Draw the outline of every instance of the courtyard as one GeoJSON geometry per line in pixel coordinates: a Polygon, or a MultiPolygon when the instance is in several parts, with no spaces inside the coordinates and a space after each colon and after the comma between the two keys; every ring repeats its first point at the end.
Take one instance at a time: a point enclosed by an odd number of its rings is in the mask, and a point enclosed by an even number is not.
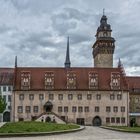
{"type": "Polygon", "coordinates": [[[38,140],[133,140],[131,139],[135,140],[139,140],[140,138],[140,133],[133,133],[121,132],[115,131],[104,129],[103,129],[99,127],[86,126],[85,130],[84,130],[77,132],[65,134],[55,135],[46,136],[32,137],[18,137],[4,138],[0,138],[2,140],[33,140],[31,139],[38,140]]]}

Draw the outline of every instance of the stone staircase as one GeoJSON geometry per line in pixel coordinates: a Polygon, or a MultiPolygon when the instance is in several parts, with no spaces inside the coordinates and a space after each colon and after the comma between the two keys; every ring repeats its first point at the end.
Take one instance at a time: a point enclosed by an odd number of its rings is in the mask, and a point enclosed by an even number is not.
{"type": "Polygon", "coordinates": [[[43,112],[43,113],[39,115],[35,121],[46,122],[52,122],[62,124],[66,124],[66,122],[62,120],[59,116],[60,115],[55,114],[57,113],[51,112],[43,112]]]}

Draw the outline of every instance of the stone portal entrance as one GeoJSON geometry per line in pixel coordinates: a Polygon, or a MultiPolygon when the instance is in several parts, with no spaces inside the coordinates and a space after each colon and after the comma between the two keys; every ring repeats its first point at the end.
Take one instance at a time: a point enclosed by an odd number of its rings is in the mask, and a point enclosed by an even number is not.
{"type": "Polygon", "coordinates": [[[3,118],[3,122],[10,122],[10,112],[6,111],[5,113],[4,111],[3,118]]]}
{"type": "Polygon", "coordinates": [[[45,122],[51,122],[51,118],[48,116],[47,118],[46,116],[45,122]]]}
{"type": "Polygon", "coordinates": [[[94,117],[92,122],[93,124],[93,126],[101,126],[102,124],[101,118],[99,116],[95,116],[97,117],[94,117]]]}
{"type": "Polygon", "coordinates": [[[49,101],[47,101],[44,106],[45,111],[47,112],[51,112],[53,107],[53,104],[49,101]]]}

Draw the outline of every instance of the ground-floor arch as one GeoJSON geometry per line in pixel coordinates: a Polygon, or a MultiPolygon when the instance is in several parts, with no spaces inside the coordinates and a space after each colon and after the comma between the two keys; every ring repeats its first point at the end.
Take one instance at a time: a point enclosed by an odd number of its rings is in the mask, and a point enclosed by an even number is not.
{"type": "Polygon", "coordinates": [[[102,125],[102,121],[100,117],[98,116],[96,116],[94,117],[92,122],[93,126],[101,126],[102,125]]]}
{"type": "Polygon", "coordinates": [[[3,122],[10,122],[10,112],[7,111],[3,113],[3,122]]]}

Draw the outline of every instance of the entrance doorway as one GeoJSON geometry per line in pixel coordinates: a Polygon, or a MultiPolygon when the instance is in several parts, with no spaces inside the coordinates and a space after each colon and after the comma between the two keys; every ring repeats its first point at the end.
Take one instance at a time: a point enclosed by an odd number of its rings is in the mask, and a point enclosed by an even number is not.
{"type": "Polygon", "coordinates": [[[53,107],[53,104],[49,101],[47,101],[44,106],[44,108],[46,111],[47,112],[51,112],[53,107]]]}
{"type": "Polygon", "coordinates": [[[45,122],[51,122],[51,118],[48,116],[47,118],[46,116],[45,122]]]}
{"type": "Polygon", "coordinates": [[[10,122],[10,112],[6,111],[8,112],[4,112],[3,117],[3,122],[10,122]]]}
{"type": "Polygon", "coordinates": [[[80,125],[85,125],[85,119],[83,118],[77,118],[76,123],[80,125]]]}
{"type": "Polygon", "coordinates": [[[102,124],[101,118],[98,116],[97,116],[93,118],[93,123],[92,121],[93,125],[94,126],[101,126],[102,124]]]}

